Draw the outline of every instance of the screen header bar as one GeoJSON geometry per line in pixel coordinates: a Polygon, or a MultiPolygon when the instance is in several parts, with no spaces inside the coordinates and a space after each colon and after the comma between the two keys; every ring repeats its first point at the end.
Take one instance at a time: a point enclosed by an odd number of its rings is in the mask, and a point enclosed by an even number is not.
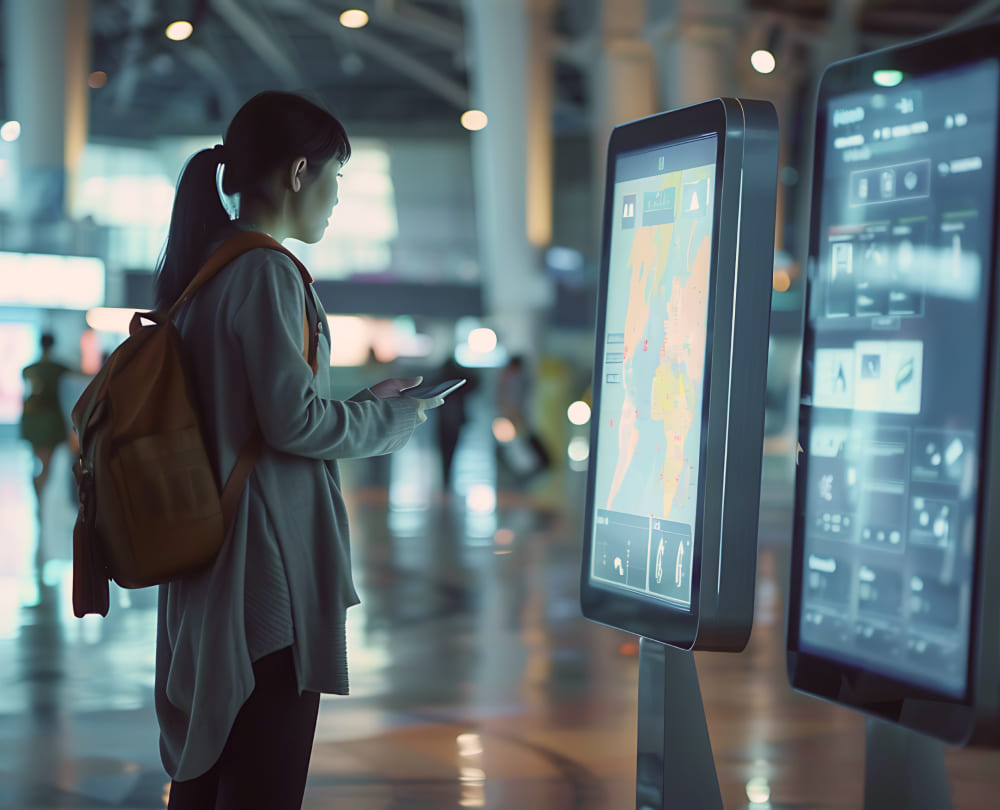
{"type": "Polygon", "coordinates": [[[713,133],[699,136],[689,140],[677,141],[650,149],[620,154],[617,159],[615,177],[615,182],[623,182],[716,163],[717,153],[717,135],[713,133]]]}

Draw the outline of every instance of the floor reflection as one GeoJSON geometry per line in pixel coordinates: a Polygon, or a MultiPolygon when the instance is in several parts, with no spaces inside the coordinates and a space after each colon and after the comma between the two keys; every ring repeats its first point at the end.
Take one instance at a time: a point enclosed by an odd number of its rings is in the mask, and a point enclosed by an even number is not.
{"type": "MultiPolygon", "coordinates": [[[[386,810],[474,807],[520,810],[603,810],[634,807],[637,653],[635,638],[580,618],[578,586],[584,474],[566,469],[525,489],[500,485],[488,429],[459,446],[454,485],[444,491],[429,431],[392,458],[344,463],[356,577],[363,604],[348,619],[352,696],[323,698],[305,807],[386,810]]],[[[165,775],[159,765],[152,698],[155,591],[113,589],[109,617],[73,618],[69,561],[73,512],[68,463],[56,457],[38,528],[26,449],[11,443],[0,448],[0,723],[0,807],[34,810],[109,807],[149,810],[164,806],[165,775]]],[[[740,655],[698,654],[696,658],[726,808],[860,808],[863,773],[863,722],[858,715],[791,692],[785,679],[783,633],[787,484],[773,480],[765,488],[755,629],[749,648],[740,655]]],[[[948,751],[955,808],[1000,807],[1000,771],[991,752],[948,751]]]]}

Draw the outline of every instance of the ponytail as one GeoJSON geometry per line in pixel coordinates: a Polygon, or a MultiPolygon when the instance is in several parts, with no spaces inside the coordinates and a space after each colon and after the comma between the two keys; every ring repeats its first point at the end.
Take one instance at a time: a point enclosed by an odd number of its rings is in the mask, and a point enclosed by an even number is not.
{"type": "Polygon", "coordinates": [[[194,277],[204,260],[204,253],[211,239],[229,222],[230,218],[219,197],[216,178],[222,149],[205,149],[193,155],[186,164],[179,179],[172,210],[167,240],[157,264],[154,280],[155,305],[157,309],[167,309],[174,303],[194,277]]]}

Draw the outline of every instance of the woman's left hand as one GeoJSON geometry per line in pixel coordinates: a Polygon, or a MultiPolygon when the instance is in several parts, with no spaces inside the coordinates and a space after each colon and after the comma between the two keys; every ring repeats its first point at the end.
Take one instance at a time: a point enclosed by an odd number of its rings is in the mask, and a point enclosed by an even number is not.
{"type": "Polygon", "coordinates": [[[374,395],[380,399],[398,397],[406,390],[414,387],[420,384],[423,379],[422,375],[410,378],[393,378],[384,380],[369,387],[369,389],[374,395]]]}

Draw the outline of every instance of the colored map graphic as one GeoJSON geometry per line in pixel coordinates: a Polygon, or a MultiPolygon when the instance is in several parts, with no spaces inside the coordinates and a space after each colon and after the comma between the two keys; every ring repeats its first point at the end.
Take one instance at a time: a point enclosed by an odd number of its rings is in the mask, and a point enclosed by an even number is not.
{"type": "Polygon", "coordinates": [[[598,443],[597,502],[603,508],[694,525],[701,438],[702,389],[705,361],[712,218],[710,193],[714,191],[714,166],[705,166],[619,184],[615,194],[629,194],[641,201],[637,217],[615,223],[611,247],[604,372],[598,443]]]}

